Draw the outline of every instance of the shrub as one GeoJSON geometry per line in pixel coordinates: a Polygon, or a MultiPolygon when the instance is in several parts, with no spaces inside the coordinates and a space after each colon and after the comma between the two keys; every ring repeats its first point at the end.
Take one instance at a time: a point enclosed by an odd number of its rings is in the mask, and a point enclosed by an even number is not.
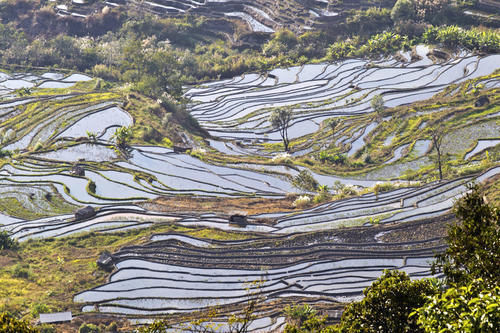
{"type": "Polygon", "coordinates": [[[43,142],[39,139],[35,145],[33,149],[34,151],[38,151],[43,148],[43,142]]]}
{"type": "Polygon", "coordinates": [[[381,95],[375,95],[371,100],[370,104],[372,108],[376,113],[380,113],[384,110],[385,106],[384,105],[384,101],[381,95]]]}
{"type": "Polygon", "coordinates": [[[92,69],[92,73],[94,76],[102,78],[106,80],[113,81],[119,81],[120,77],[120,73],[118,70],[106,65],[102,64],[96,64],[92,69]]]}
{"type": "Polygon", "coordinates": [[[100,331],[99,327],[93,324],[89,324],[85,323],[81,325],[79,329],[79,333],[99,333],[100,331]]]}
{"type": "Polygon", "coordinates": [[[398,0],[392,9],[391,14],[391,18],[394,22],[403,21],[414,19],[416,14],[413,1],[411,0],[398,0]]]}
{"type": "Polygon", "coordinates": [[[357,10],[350,12],[355,14],[348,18],[347,18],[345,26],[346,29],[349,34],[359,34],[361,35],[375,32],[382,31],[392,26],[391,13],[389,9],[385,8],[370,7],[366,10],[357,10]]]}
{"type": "Polygon", "coordinates": [[[152,127],[147,126],[144,130],[142,134],[142,140],[149,142],[153,141],[160,142],[163,138],[163,136],[159,131],[152,127]]]}
{"type": "Polygon", "coordinates": [[[289,306],[285,307],[285,312],[287,319],[287,323],[285,326],[284,333],[299,333],[318,332],[325,333],[334,332],[333,327],[326,327],[327,316],[319,316],[316,310],[307,304],[303,304],[305,305],[289,306]]]}
{"type": "Polygon", "coordinates": [[[403,36],[391,31],[387,31],[373,36],[364,44],[357,49],[356,55],[361,56],[365,56],[372,55],[377,56],[392,53],[399,50],[404,49],[408,49],[410,45],[409,41],[407,36],[403,36]]]}
{"type": "Polygon", "coordinates": [[[95,194],[96,192],[96,185],[94,181],[90,180],[88,183],[87,188],[89,193],[91,193],[95,194]]]}
{"type": "Polygon", "coordinates": [[[31,312],[32,316],[36,318],[40,313],[46,313],[50,312],[50,309],[46,304],[42,303],[36,303],[32,308],[31,312]]]}
{"type": "Polygon", "coordinates": [[[333,189],[340,198],[342,198],[348,196],[357,195],[358,193],[356,189],[351,185],[346,185],[337,180],[333,185],[333,189]]]}
{"type": "Polygon", "coordinates": [[[5,312],[0,313],[0,332],[5,333],[36,333],[39,331],[29,325],[26,321],[20,320],[5,312]]]}
{"type": "Polygon", "coordinates": [[[132,137],[132,132],[131,128],[127,127],[119,127],[112,136],[113,141],[116,143],[119,148],[126,148],[132,137]]]}
{"type": "Polygon", "coordinates": [[[294,33],[287,29],[283,29],[276,32],[271,40],[263,46],[263,53],[268,56],[278,55],[288,53],[291,49],[297,45],[298,40],[294,33]]]}
{"type": "Polygon", "coordinates": [[[465,30],[457,26],[444,26],[440,27],[430,27],[424,32],[422,38],[424,43],[431,44],[439,43],[451,48],[457,48],[462,47],[471,50],[476,50],[484,52],[493,53],[500,52],[500,36],[497,31],[483,29],[473,28],[465,30]]]}
{"type": "Polygon", "coordinates": [[[314,196],[313,201],[313,202],[317,204],[323,202],[327,201],[331,199],[331,194],[329,193],[328,186],[326,185],[320,185],[318,188],[319,190],[318,194],[314,196]]]}
{"type": "Polygon", "coordinates": [[[331,194],[327,192],[322,191],[318,193],[318,194],[314,196],[313,201],[316,205],[317,204],[330,200],[332,198],[331,194]]]}
{"type": "Polygon", "coordinates": [[[18,244],[17,240],[13,239],[8,232],[4,230],[5,231],[0,231],[0,250],[5,250],[10,249],[14,250],[18,248],[18,244]]]}
{"type": "Polygon", "coordinates": [[[90,131],[86,131],[87,138],[91,141],[96,142],[97,140],[97,133],[90,131]]]}
{"type": "Polygon", "coordinates": [[[22,264],[18,263],[11,269],[11,273],[13,277],[18,278],[28,279],[30,278],[32,274],[31,272],[28,264],[22,264]]]}
{"type": "Polygon", "coordinates": [[[346,163],[347,159],[345,155],[341,154],[336,154],[332,155],[325,151],[321,151],[319,155],[319,159],[322,163],[327,162],[332,163],[338,165],[342,165],[346,163]]]}
{"type": "MultiPolygon", "coordinates": [[[[162,333],[166,332],[169,327],[165,322],[166,321],[157,320],[148,326],[144,327],[140,327],[137,332],[140,333],[162,333]]],[[[210,332],[208,328],[205,331],[210,332]]]]}
{"type": "Polygon", "coordinates": [[[293,206],[297,208],[304,208],[308,206],[310,204],[311,200],[309,196],[303,195],[305,196],[300,196],[293,202],[293,206]]]}
{"type": "Polygon", "coordinates": [[[118,331],[118,327],[116,322],[112,322],[106,327],[106,331],[109,332],[116,332],[118,331]]]}
{"type": "Polygon", "coordinates": [[[292,162],[291,156],[289,153],[285,152],[281,152],[274,156],[273,155],[272,161],[275,163],[291,164],[292,162]]]}
{"type": "Polygon", "coordinates": [[[356,46],[351,43],[352,42],[338,41],[340,42],[336,42],[329,47],[328,51],[328,55],[331,60],[337,60],[346,58],[354,56],[354,54],[356,50],[356,46]]]}
{"type": "Polygon", "coordinates": [[[57,333],[57,332],[54,326],[47,324],[42,324],[42,325],[38,327],[40,333],[57,333]]]}
{"type": "Polygon", "coordinates": [[[299,174],[294,177],[292,181],[292,184],[296,187],[306,191],[310,191],[312,192],[316,191],[319,185],[312,175],[308,170],[303,170],[299,172],[299,174]]]}
{"type": "Polygon", "coordinates": [[[375,194],[379,194],[378,193],[390,191],[395,189],[396,187],[395,185],[389,182],[386,182],[382,183],[378,183],[373,187],[375,194]]]}

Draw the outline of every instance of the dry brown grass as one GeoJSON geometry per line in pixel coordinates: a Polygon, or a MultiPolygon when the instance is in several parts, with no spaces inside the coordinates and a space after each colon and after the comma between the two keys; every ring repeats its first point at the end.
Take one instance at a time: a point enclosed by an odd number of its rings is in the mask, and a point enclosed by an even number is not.
{"type": "Polygon", "coordinates": [[[163,197],[144,204],[145,208],[163,212],[175,212],[179,213],[194,212],[208,212],[222,214],[233,214],[237,213],[250,215],[255,214],[269,213],[295,210],[293,203],[296,198],[295,196],[288,196],[285,198],[224,198],[187,196],[185,197],[163,197]]]}

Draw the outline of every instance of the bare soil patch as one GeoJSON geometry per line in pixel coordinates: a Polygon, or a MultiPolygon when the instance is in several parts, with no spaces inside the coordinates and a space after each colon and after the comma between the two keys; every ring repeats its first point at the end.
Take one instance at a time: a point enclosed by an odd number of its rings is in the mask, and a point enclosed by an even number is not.
{"type": "Polygon", "coordinates": [[[207,212],[221,214],[235,214],[237,213],[249,215],[267,213],[290,211],[296,209],[293,205],[294,197],[279,198],[275,199],[271,198],[224,198],[188,196],[190,197],[163,197],[141,205],[146,209],[162,212],[191,213],[196,212],[205,213],[207,212]]]}

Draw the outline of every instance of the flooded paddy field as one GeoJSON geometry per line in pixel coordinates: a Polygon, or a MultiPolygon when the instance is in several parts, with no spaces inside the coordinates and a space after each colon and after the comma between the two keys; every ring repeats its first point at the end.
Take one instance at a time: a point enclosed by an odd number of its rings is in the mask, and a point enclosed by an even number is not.
{"type": "Polygon", "coordinates": [[[264,74],[250,73],[227,80],[186,88],[187,111],[211,135],[203,138],[187,132],[178,135],[184,142],[158,141],[154,144],[137,136],[122,150],[115,139],[120,129],[137,127],[138,114],[120,91],[96,89],[96,80],[83,74],[45,73],[0,73],[0,136],[2,156],[0,160],[0,227],[20,241],[69,237],[90,232],[101,235],[165,225],[206,232],[207,237],[197,237],[181,232],[157,233],[139,245],[128,245],[112,253],[113,269],[108,281],[77,293],[73,299],[82,313],[99,313],[146,321],[163,314],[171,314],[178,328],[186,324],[186,314],[222,306],[227,309],[222,318],[241,308],[250,297],[266,297],[253,328],[254,332],[282,327],[284,320],[278,312],[269,310],[269,304],[289,304],[298,300],[341,308],[343,303],[357,298],[386,269],[402,269],[414,279],[432,276],[430,267],[433,254],[444,250],[444,225],[451,220],[450,209],[467,190],[467,183],[489,181],[500,174],[500,112],[498,108],[498,76],[495,72],[500,56],[456,55],[438,64],[427,57],[428,48],[418,47],[421,57],[417,62],[403,64],[393,59],[370,61],[360,59],[276,69],[264,74]],[[202,211],[203,198],[233,199],[262,198],[269,200],[308,197],[309,205],[273,209],[268,212],[246,214],[244,204],[240,210],[202,211]],[[290,129],[291,151],[285,155],[280,137],[267,120],[275,107],[289,107],[293,113],[290,129]],[[445,179],[438,181],[435,168],[436,151],[430,131],[441,123],[442,145],[447,155],[445,179]],[[158,198],[188,197],[197,209],[169,211],[158,198]],[[381,94],[386,108],[379,115],[373,110],[370,99],[381,94]],[[308,172],[317,187],[305,188],[296,180],[308,172]],[[89,205],[93,214],[77,218],[75,211],[89,205]],[[326,185],[327,200],[316,200],[320,193],[319,185],[326,185]],[[227,239],[216,239],[209,236],[221,230],[228,234],[227,239]],[[241,224],[229,220],[235,215],[246,216],[241,224]],[[334,130],[327,123],[333,119],[340,121],[334,130]]]}

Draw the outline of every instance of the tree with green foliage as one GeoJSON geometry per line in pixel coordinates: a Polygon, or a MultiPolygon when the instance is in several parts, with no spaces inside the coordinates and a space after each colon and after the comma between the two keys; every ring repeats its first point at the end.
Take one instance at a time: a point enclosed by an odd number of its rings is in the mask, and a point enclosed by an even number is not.
{"type": "Polygon", "coordinates": [[[425,305],[410,315],[417,318],[417,322],[427,333],[436,332],[444,333],[465,332],[497,333],[500,326],[500,287],[496,286],[485,290],[484,281],[480,279],[472,282],[464,286],[450,288],[441,294],[433,295],[425,305]]]}
{"type": "Polygon", "coordinates": [[[414,19],[416,15],[414,3],[412,0],[398,0],[395,4],[391,11],[391,19],[395,22],[406,21],[414,19]]]}
{"type": "Polygon", "coordinates": [[[34,328],[27,322],[16,318],[8,313],[4,312],[0,314],[0,332],[5,333],[36,333],[39,331],[34,328]]]}
{"type": "Polygon", "coordinates": [[[381,95],[375,95],[371,100],[370,104],[372,108],[377,114],[379,116],[384,109],[385,108],[384,103],[384,101],[381,95]]]}
{"type": "Polygon", "coordinates": [[[289,53],[289,51],[297,45],[298,39],[293,32],[287,29],[281,29],[274,34],[272,39],[267,43],[263,47],[263,53],[268,56],[277,56],[277,55],[289,53]]]}
{"type": "Polygon", "coordinates": [[[416,318],[409,318],[410,313],[425,304],[428,296],[436,294],[439,290],[431,280],[418,280],[412,281],[405,272],[385,270],[383,275],[370,286],[363,291],[364,299],[358,302],[354,302],[348,305],[343,313],[339,327],[339,332],[364,332],[368,333],[391,332],[406,332],[410,333],[423,332],[423,330],[418,326],[416,318]]]}
{"type": "Polygon", "coordinates": [[[290,127],[293,113],[291,108],[279,108],[274,110],[269,117],[269,121],[274,129],[278,130],[282,139],[284,145],[284,149],[287,153],[289,151],[289,147],[288,128],[290,127]]]}
{"type": "Polygon", "coordinates": [[[486,287],[498,286],[500,277],[500,210],[489,205],[485,202],[478,185],[468,185],[468,191],[463,198],[457,201],[454,207],[454,213],[458,220],[448,227],[447,243],[448,247],[444,253],[438,255],[433,267],[433,271],[443,271],[449,284],[465,285],[474,279],[482,279],[486,287]]]}

